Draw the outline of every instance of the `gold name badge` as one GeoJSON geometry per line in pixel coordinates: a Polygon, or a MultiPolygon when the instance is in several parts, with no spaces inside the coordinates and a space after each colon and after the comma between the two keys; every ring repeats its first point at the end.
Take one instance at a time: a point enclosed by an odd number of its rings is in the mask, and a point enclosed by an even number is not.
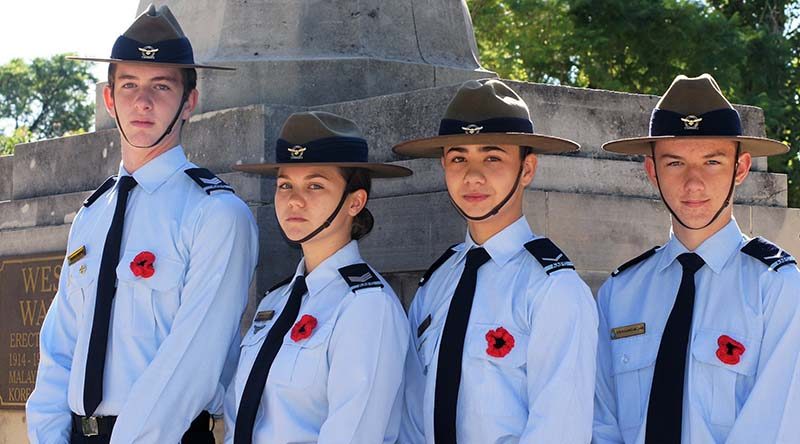
{"type": "Polygon", "coordinates": [[[67,260],[68,258],[68,265],[72,265],[81,259],[86,256],[86,250],[85,246],[81,246],[76,250],[68,255],[67,260]]]}
{"type": "Polygon", "coordinates": [[[262,311],[258,312],[255,318],[255,322],[265,322],[270,320],[274,317],[275,311],[273,310],[269,310],[265,311],[262,311]]]}
{"type": "Polygon", "coordinates": [[[621,339],[634,336],[645,334],[646,330],[645,323],[639,323],[626,326],[613,328],[611,330],[611,336],[612,340],[621,339]]]}

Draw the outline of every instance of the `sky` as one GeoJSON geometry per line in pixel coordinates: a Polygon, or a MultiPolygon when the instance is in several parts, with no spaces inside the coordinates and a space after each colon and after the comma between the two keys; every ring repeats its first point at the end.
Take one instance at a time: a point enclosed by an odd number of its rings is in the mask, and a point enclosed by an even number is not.
{"type": "MultiPolygon", "coordinates": [[[[13,58],[21,57],[27,60],[37,57],[49,57],[59,53],[72,52],[87,56],[108,56],[115,39],[124,32],[136,16],[139,0],[3,0],[0,6],[0,15],[3,19],[0,29],[0,64],[4,64],[13,58]]],[[[101,79],[105,77],[107,66],[103,64],[97,64],[93,70],[95,76],[101,79]]]]}

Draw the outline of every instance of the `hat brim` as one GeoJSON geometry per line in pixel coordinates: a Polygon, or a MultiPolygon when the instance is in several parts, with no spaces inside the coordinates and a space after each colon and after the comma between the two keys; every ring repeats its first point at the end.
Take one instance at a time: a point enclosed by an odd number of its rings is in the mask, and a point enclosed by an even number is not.
{"type": "Polygon", "coordinates": [[[537,134],[523,133],[484,133],[471,135],[461,134],[437,136],[404,142],[393,147],[393,151],[404,156],[422,158],[438,158],[442,156],[442,150],[446,147],[475,144],[480,145],[505,144],[531,147],[534,154],[550,154],[579,151],[580,145],[573,141],[556,137],[537,134]]]}
{"type": "Polygon", "coordinates": [[[148,61],[128,60],[109,58],[94,58],[88,57],[68,56],[67,59],[72,60],[96,62],[109,63],[156,66],[160,67],[175,68],[188,69],[192,68],[199,69],[223,70],[230,71],[235,71],[237,68],[214,65],[194,64],[188,64],[168,63],[148,61]]]}
{"type": "Polygon", "coordinates": [[[268,176],[276,176],[279,169],[284,167],[303,166],[332,166],[344,168],[359,168],[367,170],[372,178],[387,178],[406,177],[414,174],[410,169],[403,167],[394,165],[379,163],[351,162],[299,162],[297,163],[263,163],[234,165],[232,169],[243,172],[268,176]]]}
{"type": "Polygon", "coordinates": [[[739,142],[741,151],[750,153],[754,157],[762,157],[783,154],[789,151],[789,147],[785,144],[776,140],[771,139],[747,136],[656,136],[652,137],[631,138],[615,140],[603,144],[602,149],[609,152],[632,155],[651,155],[652,151],[652,144],[659,141],[684,139],[687,140],[727,140],[739,142]]]}

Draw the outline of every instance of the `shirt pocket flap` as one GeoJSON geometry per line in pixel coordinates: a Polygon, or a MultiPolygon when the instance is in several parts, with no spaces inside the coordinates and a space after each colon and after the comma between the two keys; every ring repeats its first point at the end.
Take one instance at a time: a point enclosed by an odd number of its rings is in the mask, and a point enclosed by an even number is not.
{"type": "Polygon", "coordinates": [[[522,366],[526,363],[528,340],[529,336],[515,329],[492,324],[476,323],[468,328],[467,339],[465,346],[470,357],[485,360],[499,366],[516,368],[522,366]],[[504,329],[507,335],[503,335],[504,348],[496,348],[494,355],[490,354],[490,346],[497,345],[493,342],[491,345],[487,336],[491,330],[495,335],[499,335],[500,328],[504,329]],[[508,346],[512,344],[513,340],[513,344],[509,350],[508,346]]]}
{"type": "Polygon", "coordinates": [[[738,355],[738,359],[731,357],[726,357],[726,347],[718,345],[720,338],[726,334],[718,331],[708,330],[699,330],[696,334],[692,346],[692,356],[697,360],[704,363],[727,369],[742,375],[751,375],[755,372],[757,364],[758,352],[755,342],[741,335],[735,334],[727,334],[727,336],[738,342],[744,347],[744,351],[738,355]],[[725,359],[731,363],[726,363],[723,359],[725,359]]]}
{"type": "Polygon", "coordinates": [[[654,335],[646,334],[638,336],[627,338],[612,340],[611,344],[612,370],[614,375],[643,369],[655,365],[656,360],[660,343],[654,335]]]}
{"type": "Polygon", "coordinates": [[[138,251],[128,250],[124,254],[117,267],[116,272],[119,280],[143,285],[157,291],[162,292],[178,287],[182,281],[184,274],[184,263],[154,254],[156,258],[153,264],[154,272],[151,277],[135,276],[132,270],[131,264],[136,256],[143,251],[138,251]]]}
{"type": "Polygon", "coordinates": [[[255,344],[260,343],[265,337],[270,329],[272,325],[272,321],[263,327],[259,327],[256,331],[255,326],[251,326],[251,327],[242,339],[241,344],[242,347],[251,346],[255,344]]]}
{"type": "Polygon", "coordinates": [[[95,280],[99,272],[99,268],[100,262],[99,258],[85,258],[69,266],[68,271],[70,284],[77,287],[86,288],[90,286],[95,280]]]}

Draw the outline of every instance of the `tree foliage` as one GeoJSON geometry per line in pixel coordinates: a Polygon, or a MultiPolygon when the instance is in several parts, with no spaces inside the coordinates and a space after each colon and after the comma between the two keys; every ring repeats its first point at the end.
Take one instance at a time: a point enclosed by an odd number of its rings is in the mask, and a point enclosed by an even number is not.
{"type": "Polygon", "coordinates": [[[787,142],[792,148],[788,155],[769,158],[770,171],[787,173],[789,180],[789,202],[791,206],[800,207],[800,24],[800,0],[468,0],[484,65],[505,78],[528,81],[654,94],[661,94],[677,74],[697,75],[706,71],[714,76],[732,101],[761,107],[765,112],[767,136],[787,142]]]}
{"type": "Polygon", "coordinates": [[[0,130],[5,129],[0,136],[0,154],[12,153],[14,144],[84,132],[91,127],[94,117],[94,104],[88,92],[98,80],[89,72],[89,64],[66,59],[67,53],[49,58],[37,58],[28,63],[21,59],[13,59],[0,67],[0,130]]]}

